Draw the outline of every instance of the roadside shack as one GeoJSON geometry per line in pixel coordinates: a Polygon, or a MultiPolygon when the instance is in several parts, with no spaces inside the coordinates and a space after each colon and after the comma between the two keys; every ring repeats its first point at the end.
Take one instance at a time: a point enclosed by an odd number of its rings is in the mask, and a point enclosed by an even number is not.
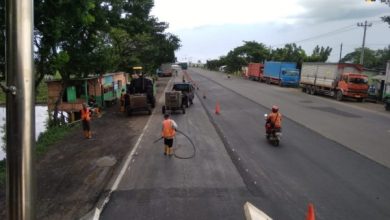
{"type": "MultiPolygon", "coordinates": [[[[63,117],[67,118],[66,122],[72,122],[79,119],[80,115],[79,113],[82,108],[82,103],[88,103],[93,108],[104,108],[115,104],[120,97],[122,89],[126,89],[128,74],[123,72],[118,72],[116,73],[110,73],[99,76],[95,76],[79,79],[71,79],[68,83],[63,93],[58,106],[58,109],[61,113],[63,117]],[[63,115],[65,112],[67,115],[63,115]]],[[[54,111],[56,101],[57,101],[63,88],[62,81],[60,80],[50,80],[46,81],[48,88],[48,108],[50,112],[54,111]]]]}

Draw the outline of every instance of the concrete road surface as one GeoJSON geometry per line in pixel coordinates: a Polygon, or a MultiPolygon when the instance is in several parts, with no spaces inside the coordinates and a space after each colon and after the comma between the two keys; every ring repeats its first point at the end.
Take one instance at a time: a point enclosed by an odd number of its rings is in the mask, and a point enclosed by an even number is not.
{"type": "MultiPolygon", "coordinates": [[[[256,102],[221,85],[220,78],[216,82],[206,73],[199,74],[200,70],[188,71],[190,75],[199,86],[198,97],[184,115],[180,113],[172,116],[179,123],[179,129],[188,134],[196,145],[196,157],[186,160],[164,156],[161,142],[152,144],[160,135],[162,117],[161,112],[156,111],[148,128],[120,183],[118,188],[112,195],[102,214],[100,219],[244,219],[243,206],[247,200],[275,219],[304,219],[308,202],[314,203],[317,219],[390,219],[390,173],[388,168],[334,141],[321,133],[301,122],[297,123],[287,114],[283,121],[284,135],[280,147],[273,147],[264,139],[263,114],[268,111],[268,103],[256,102]],[[222,111],[220,115],[214,115],[215,105],[218,100],[222,111]],[[206,94],[206,99],[201,98],[206,94]]],[[[182,136],[178,135],[176,142],[177,154],[183,156],[192,154],[190,143],[182,136]]],[[[314,116],[298,110],[294,113],[310,118],[331,117],[335,110],[318,110],[308,107],[314,116]]],[[[305,105],[321,106],[322,102],[305,102],[312,99],[303,99],[305,105]]],[[[277,90],[272,90],[276,97],[283,99],[285,93],[277,90]]],[[[332,116],[339,118],[341,113],[332,116]]],[[[352,131],[349,135],[354,136],[352,131]]]]}

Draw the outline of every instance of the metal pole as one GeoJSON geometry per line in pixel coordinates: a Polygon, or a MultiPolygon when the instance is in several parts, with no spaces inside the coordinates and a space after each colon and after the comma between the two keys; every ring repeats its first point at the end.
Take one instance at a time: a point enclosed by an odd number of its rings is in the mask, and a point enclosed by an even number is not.
{"type": "Polygon", "coordinates": [[[6,0],[6,67],[7,87],[12,89],[8,92],[6,100],[6,133],[7,173],[6,191],[7,213],[8,219],[14,220],[19,219],[28,220],[35,219],[34,198],[35,200],[34,191],[35,186],[34,175],[34,160],[33,151],[35,143],[35,110],[34,108],[35,98],[33,68],[33,0],[6,0]]]}
{"type": "Polygon", "coordinates": [[[341,42],[340,49],[339,62],[341,62],[342,56],[342,49],[343,45],[341,42]]]}
{"type": "Polygon", "coordinates": [[[360,60],[360,64],[363,65],[364,63],[364,57],[365,43],[366,33],[367,27],[371,27],[372,23],[368,24],[366,20],[363,25],[363,23],[360,23],[356,24],[360,27],[364,27],[364,32],[362,46],[360,60]]]}

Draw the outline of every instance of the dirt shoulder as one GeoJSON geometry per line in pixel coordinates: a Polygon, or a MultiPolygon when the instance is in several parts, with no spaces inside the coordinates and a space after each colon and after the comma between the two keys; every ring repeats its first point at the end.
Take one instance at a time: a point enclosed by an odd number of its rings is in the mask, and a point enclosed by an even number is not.
{"type": "MultiPolygon", "coordinates": [[[[129,117],[119,111],[119,106],[113,106],[105,111],[101,118],[96,118],[91,121],[92,139],[88,140],[83,138],[81,128],[76,130],[65,138],[53,146],[45,156],[37,159],[37,201],[36,205],[37,219],[79,219],[87,213],[93,208],[100,197],[105,191],[107,185],[115,173],[117,173],[120,166],[126,155],[131,151],[148,120],[149,116],[145,114],[139,114],[129,117]]],[[[157,82],[157,101],[162,94],[170,78],[160,78],[157,82]]],[[[5,219],[5,199],[3,190],[0,194],[0,219],[5,219]]]]}

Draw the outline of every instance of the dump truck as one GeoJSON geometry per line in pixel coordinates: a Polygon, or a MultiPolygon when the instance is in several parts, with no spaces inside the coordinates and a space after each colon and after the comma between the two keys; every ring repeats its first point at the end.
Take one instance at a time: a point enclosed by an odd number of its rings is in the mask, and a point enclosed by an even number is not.
{"type": "Polygon", "coordinates": [[[247,75],[248,79],[256,81],[262,81],[263,77],[263,75],[264,65],[260,63],[250,63],[248,64],[247,75]]]}
{"type": "Polygon", "coordinates": [[[312,95],[319,94],[329,95],[340,101],[348,97],[357,99],[357,101],[362,102],[368,95],[368,77],[361,73],[363,68],[360,64],[338,63],[312,63],[308,62],[302,64],[300,85],[302,89],[302,91],[312,95]]]}
{"type": "Polygon", "coordinates": [[[264,73],[262,78],[261,81],[265,81],[267,84],[274,83],[272,84],[277,84],[280,86],[299,86],[299,71],[297,68],[297,64],[294,62],[285,62],[273,61],[269,61],[264,63],[264,73]]]}

